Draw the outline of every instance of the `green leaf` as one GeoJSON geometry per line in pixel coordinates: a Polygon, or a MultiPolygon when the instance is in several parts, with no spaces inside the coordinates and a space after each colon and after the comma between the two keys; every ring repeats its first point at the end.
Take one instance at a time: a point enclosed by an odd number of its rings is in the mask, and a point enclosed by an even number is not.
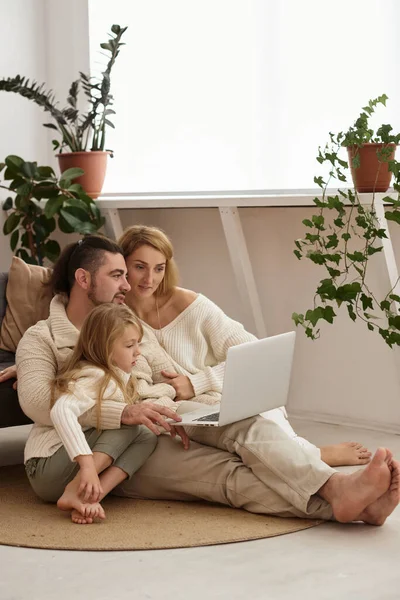
{"type": "Polygon", "coordinates": [[[293,252],[298,259],[300,260],[302,257],[302,255],[300,251],[298,250],[294,250],[293,252]]]}
{"type": "Polygon", "coordinates": [[[19,230],[17,229],[18,230],[14,230],[12,234],[11,233],[10,244],[11,250],[14,252],[19,240],[19,230]]]}
{"type": "Polygon", "coordinates": [[[348,313],[350,317],[354,322],[356,319],[356,313],[355,313],[352,305],[350,304],[348,305],[347,306],[348,313]]]}
{"type": "Polygon", "coordinates": [[[68,198],[64,195],[60,194],[59,196],[51,198],[47,201],[44,209],[44,213],[47,218],[51,218],[52,217],[57,213],[59,213],[60,209],[68,198]]]}
{"type": "Polygon", "coordinates": [[[48,240],[44,245],[44,249],[45,255],[51,262],[55,262],[58,258],[60,254],[61,249],[60,246],[57,241],[53,240],[48,240]]]}
{"type": "Polygon", "coordinates": [[[304,316],[303,314],[293,313],[292,315],[292,319],[294,322],[296,326],[303,323],[304,321],[304,316]]]}
{"type": "Polygon", "coordinates": [[[305,219],[301,222],[307,227],[309,227],[313,228],[314,226],[314,225],[311,220],[307,219],[305,219]]]}
{"type": "Polygon", "coordinates": [[[399,224],[400,224],[400,211],[386,211],[385,214],[386,219],[389,221],[393,221],[399,224]]]}
{"type": "Polygon", "coordinates": [[[26,177],[30,178],[34,178],[38,176],[37,166],[37,162],[24,162],[21,167],[21,171],[26,177]]]}
{"type": "Polygon", "coordinates": [[[3,227],[3,231],[4,235],[8,235],[9,234],[18,226],[21,219],[22,215],[14,212],[9,216],[5,222],[3,227]]]}
{"type": "Polygon", "coordinates": [[[392,316],[394,317],[389,317],[388,321],[389,325],[395,328],[396,329],[400,330],[400,316],[392,316]]]}
{"type": "Polygon", "coordinates": [[[16,193],[22,196],[26,197],[30,195],[32,190],[32,185],[29,183],[25,183],[16,189],[16,193]]]}
{"type": "Polygon", "coordinates": [[[17,174],[21,172],[22,165],[24,164],[24,160],[20,157],[15,155],[10,155],[5,158],[5,163],[9,170],[17,173],[17,174]]]}
{"type": "Polygon", "coordinates": [[[95,226],[90,222],[85,220],[87,217],[84,213],[82,216],[82,212],[80,209],[71,207],[72,208],[64,208],[59,211],[67,223],[72,227],[75,232],[83,234],[94,233],[96,230],[95,226]]]}
{"type": "Polygon", "coordinates": [[[373,303],[372,298],[363,293],[360,297],[362,304],[363,310],[365,311],[369,308],[373,310],[373,303]]]}
{"type": "Polygon", "coordinates": [[[9,197],[3,202],[2,207],[2,209],[6,211],[11,209],[13,205],[13,199],[10,197],[9,197]]]}
{"type": "Polygon", "coordinates": [[[54,171],[51,167],[47,166],[41,166],[37,168],[38,172],[41,177],[50,178],[55,177],[55,175],[54,171]]]}
{"type": "Polygon", "coordinates": [[[60,215],[58,220],[58,224],[59,228],[62,232],[67,234],[72,233],[74,232],[74,228],[69,225],[69,224],[62,215],[60,215]]]}
{"type": "Polygon", "coordinates": [[[368,257],[376,253],[378,253],[382,251],[383,249],[383,247],[377,247],[369,246],[367,250],[368,257]]]}
{"type": "Polygon", "coordinates": [[[400,296],[399,296],[395,294],[391,294],[390,293],[389,298],[396,302],[399,302],[400,304],[400,296]]]}
{"type": "Polygon", "coordinates": [[[311,323],[315,328],[315,326],[319,319],[323,318],[323,308],[321,307],[317,307],[316,309],[307,311],[305,317],[306,320],[311,322],[311,323]]]}
{"type": "Polygon", "coordinates": [[[60,185],[60,187],[64,187],[61,185],[61,181],[63,181],[67,179],[71,180],[81,176],[84,174],[84,170],[80,168],[74,167],[66,170],[61,174],[60,185]]]}
{"type": "Polygon", "coordinates": [[[374,331],[374,326],[370,323],[368,321],[367,326],[370,331],[374,331]]]}
{"type": "Polygon", "coordinates": [[[323,319],[327,321],[328,323],[333,324],[333,320],[336,315],[336,314],[331,306],[325,306],[327,307],[323,308],[323,319]]]}

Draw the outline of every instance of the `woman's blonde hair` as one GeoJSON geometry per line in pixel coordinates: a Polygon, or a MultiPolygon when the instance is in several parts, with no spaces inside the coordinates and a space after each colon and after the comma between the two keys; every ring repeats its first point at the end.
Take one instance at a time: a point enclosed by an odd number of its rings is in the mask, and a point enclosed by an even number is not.
{"type": "Polygon", "coordinates": [[[126,385],[112,362],[112,354],[115,342],[129,325],[133,325],[138,331],[140,340],[143,335],[143,329],[141,323],[132,311],[125,305],[118,305],[110,303],[105,303],[94,308],[85,319],[81,329],[78,341],[68,361],[52,383],[51,406],[61,394],[73,392],[73,384],[82,374],[82,368],[88,365],[100,368],[105,372],[100,381],[96,393],[97,417],[97,429],[100,429],[101,415],[101,403],[108,384],[113,380],[122,392],[124,401],[129,404],[134,403],[136,399],[136,381],[132,376],[126,385]]]}
{"type": "Polygon", "coordinates": [[[160,296],[168,295],[172,292],[173,288],[177,286],[179,277],[177,267],[173,257],[173,247],[171,242],[167,235],[159,228],[142,225],[134,225],[127,228],[119,239],[117,245],[121,247],[125,260],[137,249],[144,245],[150,246],[162,253],[166,259],[165,274],[163,279],[156,290],[155,295],[160,296]]]}

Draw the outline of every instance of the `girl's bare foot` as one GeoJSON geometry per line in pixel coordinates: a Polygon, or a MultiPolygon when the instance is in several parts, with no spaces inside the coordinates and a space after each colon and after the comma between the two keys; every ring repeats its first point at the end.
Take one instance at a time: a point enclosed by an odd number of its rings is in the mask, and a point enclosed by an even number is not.
{"type": "Polygon", "coordinates": [[[92,512],[92,511],[87,508],[93,506],[98,508],[93,509],[95,516],[101,519],[105,519],[105,514],[103,509],[99,503],[95,503],[92,505],[87,503],[83,503],[77,494],[77,490],[79,485],[79,481],[73,480],[66,487],[63,494],[57,502],[57,506],[60,510],[67,511],[72,511],[71,516],[73,522],[81,524],[91,524],[94,518],[92,512]]]}
{"type": "Polygon", "coordinates": [[[75,509],[71,511],[71,518],[73,523],[80,524],[91,524],[95,518],[105,519],[105,513],[103,508],[100,503],[93,503],[91,504],[83,504],[83,510],[79,511],[75,509]]]}
{"type": "MultiPolygon", "coordinates": [[[[369,465],[364,469],[348,475],[339,473],[335,473],[319,491],[320,495],[330,503],[336,520],[340,522],[348,522],[360,519],[366,509],[372,505],[390,489],[392,475],[392,455],[384,448],[379,448],[376,452],[369,465]]],[[[381,517],[387,517],[393,509],[388,512],[380,508],[381,517]]]]}
{"type": "Polygon", "coordinates": [[[321,460],[330,466],[334,467],[338,466],[361,465],[369,463],[371,458],[371,452],[361,444],[357,442],[345,442],[340,444],[325,446],[320,448],[321,452],[321,460]]]}

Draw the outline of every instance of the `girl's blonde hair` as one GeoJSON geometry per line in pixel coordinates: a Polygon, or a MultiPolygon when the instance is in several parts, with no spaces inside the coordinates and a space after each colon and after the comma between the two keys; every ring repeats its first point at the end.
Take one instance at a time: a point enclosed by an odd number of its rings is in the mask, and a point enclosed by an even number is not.
{"type": "Polygon", "coordinates": [[[132,376],[126,385],[112,362],[112,354],[115,342],[129,325],[133,325],[139,332],[139,342],[143,335],[143,329],[139,320],[131,310],[125,305],[118,305],[110,303],[105,303],[94,308],[85,319],[81,329],[78,341],[69,359],[53,382],[52,389],[51,406],[61,394],[73,392],[73,384],[82,374],[82,367],[89,365],[102,369],[104,374],[99,383],[96,393],[97,419],[97,429],[100,429],[101,415],[101,403],[108,384],[113,380],[122,392],[124,400],[128,405],[136,401],[136,381],[132,376]]]}
{"type": "Polygon", "coordinates": [[[179,277],[177,267],[173,257],[173,247],[171,242],[167,235],[159,228],[142,225],[134,225],[127,228],[119,239],[117,243],[121,248],[125,259],[131,255],[134,251],[144,245],[148,245],[154,248],[163,254],[166,260],[165,273],[164,278],[156,290],[155,295],[160,296],[168,295],[172,292],[173,288],[177,286],[179,277]]]}

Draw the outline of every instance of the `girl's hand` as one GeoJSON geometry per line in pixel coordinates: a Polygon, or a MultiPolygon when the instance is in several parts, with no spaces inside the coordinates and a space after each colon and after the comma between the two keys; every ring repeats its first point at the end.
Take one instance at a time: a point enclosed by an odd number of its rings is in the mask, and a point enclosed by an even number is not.
{"type": "Polygon", "coordinates": [[[94,503],[99,501],[103,491],[94,463],[92,456],[82,456],[77,458],[80,468],[80,481],[77,494],[81,497],[83,502],[87,502],[94,503]]]}
{"type": "Polygon", "coordinates": [[[195,394],[195,392],[190,379],[186,376],[166,371],[161,371],[162,375],[167,379],[169,384],[175,389],[176,395],[176,400],[187,400],[193,398],[195,394]]]}
{"type": "MultiPolygon", "coordinates": [[[[1,371],[0,372],[0,383],[12,378],[17,378],[17,370],[16,365],[11,365],[13,366],[8,367],[1,371]]],[[[17,382],[15,381],[13,385],[13,389],[17,389],[17,382]]]]}
{"type": "Polygon", "coordinates": [[[190,440],[183,426],[172,426],[171,435],[171,437],[175,438],[177,434],[178,435],[180,436],[185,450],[188,450],[190,445],[190,440]]]}

